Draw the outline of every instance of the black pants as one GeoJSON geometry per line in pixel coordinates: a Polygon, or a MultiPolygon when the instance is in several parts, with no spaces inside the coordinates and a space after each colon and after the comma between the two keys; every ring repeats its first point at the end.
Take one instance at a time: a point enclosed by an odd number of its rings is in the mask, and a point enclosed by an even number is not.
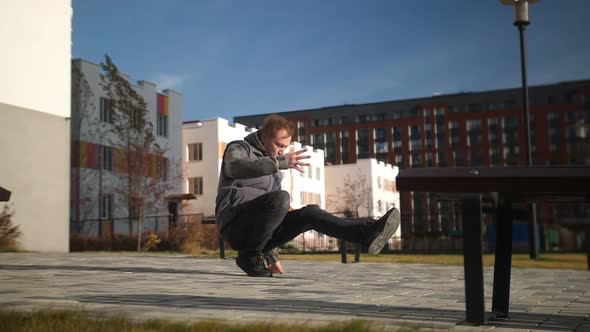
{"type": "Polygon", "coordinates": [[[326,235],[352,242],[364,243],[367,233],[367,221],[350,221],[339,218],[323,210],[316,205],[309,205],[297,210],[288,211],[290,203],[290,194],[285,191],[277,191],[265,194],[255,199],[241,204],[237,207],[238,213],[236,217],[223,231],[222,236],[235,250],[242,251],[253,255],[268,251],[290,241],[303,232],[310,230],[315,230],[326,235]]]}

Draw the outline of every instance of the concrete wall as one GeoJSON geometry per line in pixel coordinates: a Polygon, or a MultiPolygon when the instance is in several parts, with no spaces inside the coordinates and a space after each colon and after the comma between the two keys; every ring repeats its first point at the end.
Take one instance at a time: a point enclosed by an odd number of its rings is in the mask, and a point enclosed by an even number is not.
{"type": "Polygon", "coordinates": [[[2,43],[2,59],[0,69],[0,185],[13,193],[10,202],[14,210],[13,220],[20,228],[23,233],[21,249],[34,251],[69,252],[69,221],[70,101],[71,25],[72,13],[71,0],[21,0],[2,3],[0,13],[0,39],[2,43]]]}
{"type": "MultiPolygon", "coordinates": [[[[21,247],[26,250],[48,252],[69,252],[69,160],[70,152],[69,129],[69,120],[62,117],[0,103],[0,185],[13,193],[9,202],[14,212],[13,221],[18,224],[22,232],[21,247]]],[[[1,209],[6,204],[0,203],[1,209]]]]}

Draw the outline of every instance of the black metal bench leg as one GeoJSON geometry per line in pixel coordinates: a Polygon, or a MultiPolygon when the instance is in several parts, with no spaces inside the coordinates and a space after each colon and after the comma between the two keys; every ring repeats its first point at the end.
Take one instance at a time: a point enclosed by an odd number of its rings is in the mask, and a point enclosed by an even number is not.
{"type": "Polygon", "coordinates": [[[513,219],[512,202],[504,197],[500,197],[498,210],[496,218],[497,233],[496,240],[493,292],[492,312],[496,318],[507,318],[509,314],[509,301],[510,289],[511,267],[512,245],[512,227],[513,219]]]}
{"type": "Polygon", "coordinates": [[[465,283],[466,309],[466,320],[468,323],[480,325],[485,323],[484,308],[483,266],[482,255],[482,229],[481,194],[465,194],[463,200],[462,214],[463,232],[464,275],[465,283]]]}
{"type": "Polygon", "coordinates": [[[224,259],[226,258],[225,251],[225,247],[223,238],[220,236],[218,236],[219,242],[220,258],[224,259]]]}
{"type": "Polygon", "coordinates": [[[355,263],[359,263],[360,262],[360,258],[361,244],[359,243],[357,243],[355,247],[355,263]]]}
{"type": "Polygon", "coordinates": [[[347,242],[341,239],[340,242],[340,243],[341,262],[346,265],[347,261],[346,243],[347,242]]]}

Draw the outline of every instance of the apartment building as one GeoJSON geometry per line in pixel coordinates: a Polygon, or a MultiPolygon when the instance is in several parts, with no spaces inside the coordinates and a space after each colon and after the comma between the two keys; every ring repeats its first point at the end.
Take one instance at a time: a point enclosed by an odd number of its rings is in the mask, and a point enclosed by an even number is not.
{"type": "Polygon", "coordinates": [[[153,189],[132,193],[133,197],[129,200],[121,189],[125,184],[129,173],[127,161],[133,158],[124,148],[123,139],[115,129],[121,120],[115,114],[114,103],[101,86],[101,65],[81,59],[74,59],[72,63],[72,157],[72,226],[84,228],[78,231],[94,235],[103,235],[111,233],[127,234],[136,232],[138,214],[134,199],[143,200],[143,216],[168,214],[167,196],[182,194],[182,95],[178,92],[167,89],[162,90],[151,82],[143,81],[132,84],[126,74],[122,73],[123,77],[131,84],[132,89],[142,97],[146,104],[146,127],[153,127],[153,135],[159,149],[150,148],[136,167],[141,167],[142,184],[153,183],[153,189]]]}
{"type": "Polygon", "coordinates": [[[0,202],[0,211],[7,205],[13,213],[12,220],[21,230],[20,246],[24,250],[46,252],[69,252],[69,226],[70,94],[71,30],[72,13],[71,0],[21,0],[3,3],[0,13],[0,34],[2,42],[2,58],[0,68],[0,186],[11,192],[10,202],[0,202]]]}
{"type": "MultiPolygon", "coordinates": [[[[337,165],[354,163],[362,158],[374,158],[402,168],[416,167],[509,166],[526,164],[526,146],[521,89],[515,88],[452,94],[420,98],[353,105],[346,105],[294,111],[276,112],[297,124],[296,140],[324,151],[327,164],[337,165]]],[[[590,164],[589,131],[590,115],[590,80],[579,80],[529,87],[531,140],[534,165],[590,164]]],[[[406,236],[450,236],[460,231],[460,224],[457,220],[455,207],[427,193],[401,193],[401,209],[409,212],[403,214],[402,230],[406,236]]],[[[541,224],[554,222],[564,210],[554,211],[539,203],[538,219],[541,224]]],[[[259,126],[266,114],[234,117],[234,121],[253,127],[259,126]]]]}

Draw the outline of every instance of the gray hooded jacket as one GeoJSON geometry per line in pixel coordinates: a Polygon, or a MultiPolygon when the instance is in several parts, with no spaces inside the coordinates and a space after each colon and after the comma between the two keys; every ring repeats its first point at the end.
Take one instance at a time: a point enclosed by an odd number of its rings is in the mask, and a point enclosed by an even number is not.
{"type": "Polygon", "coordinates": [[[283,154],[276,157],[269,156],[260,139],[258,132],[247,135],[243,140],[230,142],[227,146],[224,154],[220,172],[216,202],[216,218],[218,229],[221,235],[224,228],[233,221],[237,213],[236,207],[240,204],[254,199],[266,193],[280,190],[282,177],[281,169],[287,169],[288,165],[283,154]]]}

